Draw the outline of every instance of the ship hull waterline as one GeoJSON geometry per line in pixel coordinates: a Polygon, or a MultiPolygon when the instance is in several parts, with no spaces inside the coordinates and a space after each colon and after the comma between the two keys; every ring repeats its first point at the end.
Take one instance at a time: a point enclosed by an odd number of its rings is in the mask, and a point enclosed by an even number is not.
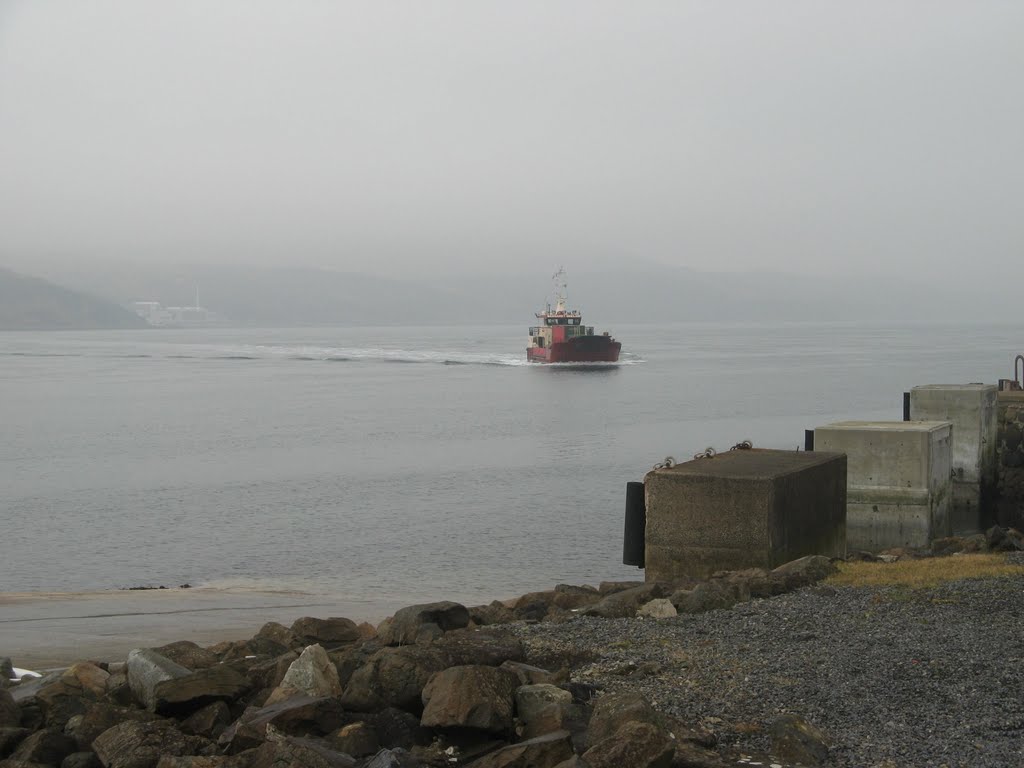
{"type": "Polygon", "coordinates": [[[556,342],[546,347],[528,347],[527,352],[528,361],[538,363],[614,363],[618,361],[622,343],[604,336],[584,336],[561,342],[556,342]]]}

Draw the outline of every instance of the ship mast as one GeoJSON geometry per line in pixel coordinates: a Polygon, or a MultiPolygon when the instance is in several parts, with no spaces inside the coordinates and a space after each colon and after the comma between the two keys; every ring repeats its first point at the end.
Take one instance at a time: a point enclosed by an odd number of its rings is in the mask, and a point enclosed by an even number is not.
{"type": "Polygon", "coordinates": [[[567,291],[566,274],[563,266],[553,275],[555,299],[556,303],[555,312],[566,312],[567,291]]]}

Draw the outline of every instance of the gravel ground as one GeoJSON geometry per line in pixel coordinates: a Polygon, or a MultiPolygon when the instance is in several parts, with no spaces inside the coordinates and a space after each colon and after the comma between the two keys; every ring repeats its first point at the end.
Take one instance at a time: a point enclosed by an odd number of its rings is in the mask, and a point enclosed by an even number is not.
{"type": "Polygon", "coordinates": [[[666,619],[602,620],[582,617],[560,624],[519,625],[514,631],[524,640],[533,661],[553,663],[560,657],[575,658],[572,680],[593,683],[608,691],[638,690],[659,709],[690,723],[702,722],[719,736],[719,748],[768,753],[767,722],[785,711],[802,716],[826,733],[832,746],[829,766],[1024,766],[1024,576],[952,582],[927,590],[813,587],[783,596],[740,604],[732,609],[666,619]]]}

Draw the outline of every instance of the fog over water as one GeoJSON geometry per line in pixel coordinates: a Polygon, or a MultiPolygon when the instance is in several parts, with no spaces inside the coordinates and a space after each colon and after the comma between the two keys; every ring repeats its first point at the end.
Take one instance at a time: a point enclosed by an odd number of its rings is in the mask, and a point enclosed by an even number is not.
{"type": "Polygon", "coordinates": [[[820,3],[809,0],[765,4],[560,2],[387,4],[322,2],[94,0],[88,3],[9,0],[0,7],[0,262],[30,272],[71,264],[160,263],[298,264],[388,275],[429,275],[458,269],[547,275],[558,262],[578,271],[638,262],[710,269],[881,275],[909,286],[991,282],[992,271],[1016,280],[1024,275],[1018,255],[1024,233],[1024,102],[1016,96],[1024,63],[1024,4],[1009,2],[820,3]]]}

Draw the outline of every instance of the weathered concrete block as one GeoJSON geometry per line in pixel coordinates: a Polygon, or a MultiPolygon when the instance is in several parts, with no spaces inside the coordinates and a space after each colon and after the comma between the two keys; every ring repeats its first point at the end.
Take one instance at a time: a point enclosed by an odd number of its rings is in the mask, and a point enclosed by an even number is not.
{"type": "Polygon", "coordinates": [[[733,451],[650,472],[645,478],[646,514],[646,580],[669,582],[688,577],[703,578],[718,570],[737,570],[759,567],[769,569],[806,555],[846,556],[846,457],[822,452],[801,452],[755,449],[733,451]]]}
{"type": "Polygon", "coordinates": [[[916,421],[938,420],[952,422],[951,451],[952,493],[949,513],[952,530],[955,534],[969,534],[983,530],[994,516],[993,501],[997,478],[998,389],[995,385],[969,384],[965,385],[931,385],[914,387],[911,391],[910,418],[916,421]]]}
{"type": "Polygon", "coordinates": [[[820,427],[815,430],[815,448],[844,453],[848,456],[848,479],[846,525],[848,546],[852,549],[876,551],[899,546],[918,547],[928,546],[931,540],[951,535],[949,512],[951,492],[951,423],[947,421],[898,421],[888,422],[848,421],[820,427]]]}

